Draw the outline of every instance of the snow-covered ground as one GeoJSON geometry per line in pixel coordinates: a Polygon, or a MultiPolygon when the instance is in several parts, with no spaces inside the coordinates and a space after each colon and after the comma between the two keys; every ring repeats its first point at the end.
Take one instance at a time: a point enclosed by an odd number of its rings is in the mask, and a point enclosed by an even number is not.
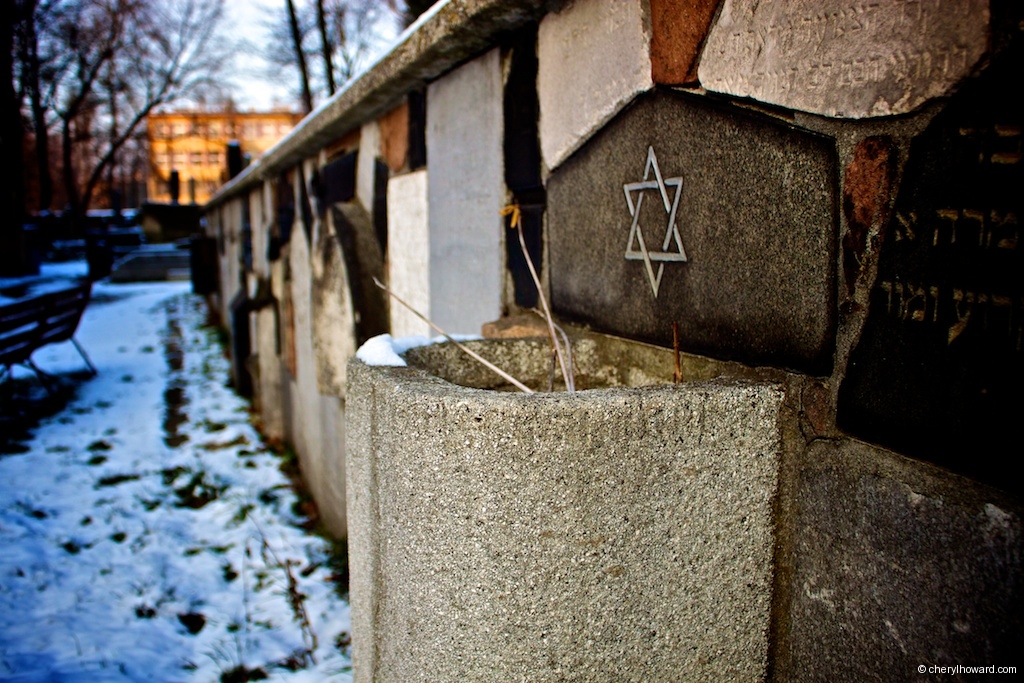
{"type": "Polygon", "coordinates": [[[60,376],[70,400],[35,426],[24,395],[45,403],[32,373],[19,369],[0,389],[0,412],[25,414],[27,437],[0,451],[0,681],[232,681],[253,680],[350,681],[348,602],[338,596],[329,542],[301,528],[298,500],[281,468],[282,457],[270,451],[249,422],[248,405],[227,387],[228,365],[214,331],[203,327],[205,309],[186,283],[119,285],[98,283],[76,336],[100,372],[95,378],[82,375],[85,365],[70,342],[43,348],[33,358],[43,370],[60,376]]]}

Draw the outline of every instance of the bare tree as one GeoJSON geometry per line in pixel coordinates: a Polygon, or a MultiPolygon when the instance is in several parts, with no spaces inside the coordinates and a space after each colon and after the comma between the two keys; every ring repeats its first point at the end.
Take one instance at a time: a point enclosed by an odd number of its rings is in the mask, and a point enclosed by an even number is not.
{"type": "Polygon", "coordinates": [[[17,90],[14,85],[15,65],[12,57],[15,43],[15,28],[19,8],[14,3],[4,2],[0,8],[0,75],[3,79],[0,89],[0,163],[3,167],[3,172],[0,176],[0,210],[4,217],[5,233],[0,238],[4,240],[5,246],[0,257],[0,275],[20,275],[29,271],[24,251],[22,224],[25,208],[22,167],[23,161],[22,150],[24,135],[20,112],[20,103],[17,90]]]}
{"type": "Polygon", "coordinates": [[[40,170],[40,208],[48,208],[52,197],[47,180],[49,169],[48,139],[53,128],[60,136],[62,184],[73,219],[80,219],[103,184],[113,184],[118,174],[119,154],[126,145],[134,149],[147,115],[158,107],[192,95],[211,85],[225,54],[213,45],[213,35],[222,12],[222,0],[19,0],[25,9],[19,31],[18,55],[22,90],[31,105],[31,120],[36,143],[36,162],[40,170]]]}
{"type": "Polygon", "coordinates": [[[328,34],[324,0],[316,0],[316,4],[318,25],[321,42],[321,48],[327,84],[327,92],[329,98],[335,91],[334,67],[331,43],[328,34]]]}
{"type": "Polygon", "coordinates": [[[300,29],[299,21],[293,0],[286,0],[290,30],[295,59],[300,71],[304,110],[305,114],[311,112],[313,108],[313,99],[307,66],[306,55],[303,45],[305,32],[300,29]]]}
{"type": "Polygon", "coordinates": [[[271,77],[285,78],[294,83],[295,68],[299,71],[299,93],[304,106],[310,111],[318,99],[329,97],[345,82],[349,80],[365,66],[369,57],[395,35],[405,4],[397,0],[308,0],[301,2],[287,0],[280,12],[268,17],[264,24],[268,32],[270,47],[264,51],[271,63],[271,77]],[[323,65],[323,69],[312,69],[308,66],[317,62],[323,65]]]}

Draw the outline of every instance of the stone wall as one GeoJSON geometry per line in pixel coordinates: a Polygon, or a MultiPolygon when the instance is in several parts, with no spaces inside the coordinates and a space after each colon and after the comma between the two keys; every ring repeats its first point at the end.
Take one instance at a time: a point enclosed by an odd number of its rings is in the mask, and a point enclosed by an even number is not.
{"type": "Polygon", "coordinates": [[[911,679],[932,665],[1009,665],[1024,645],[1020,549],[1022,480],[1013,465],[1024,373],[1024,269],[1020,248],[1023,111],[1016,94],[1024,67],[1024,12],[1014,3],[973,0],[889,0],[851,5],[745,0],[450,0],[435,7],[379,63],[301,123],[287,139],[219,192],[205,209],[208,232],[220,245],[220,289],[210,303],[227,325],[242,301],[250,339],[252,385],[266,433],[292,443],[328,527],[351,540],[355,680],[490,678],[542,680],[678,680],[820,680],[911,679]],[[428,334],[427,325],[372,285],[375,277],[451,332],[476,333],[488,321],[522,313],[538,301],[516,238],[498,212],[513,201],[521,204],[525,237],[556,315],[571,328],[580,364],[594,347],[616,349],[583,376],[580,395],[514,396],[484,388],[447,350],[410,353],[413,369],[380,369],[348,361],[357,347],[376,334],[428,334]],[[685,383],[670,387],[676,343],[685,383]],[[596,389],[655,381],[656,389],[596,389]]]}

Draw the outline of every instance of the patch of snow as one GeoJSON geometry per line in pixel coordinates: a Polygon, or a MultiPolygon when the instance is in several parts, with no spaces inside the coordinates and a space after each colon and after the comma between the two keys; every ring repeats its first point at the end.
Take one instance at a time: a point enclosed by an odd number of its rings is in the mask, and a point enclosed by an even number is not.
{"type": "MultiPolygon", "coordinates": [[[[368,366],[406,367],[407,363],[402,356],[411,349],[448,341],[446,337],[440,335],[433,338],[417,335],[394,338],[389,334],[385,333],[372,338],[363,344],[356,353],[356,357],[368,366]]],[[[483,338],[478,335],[452,334],[451,338],[461,342],[470,341],[476,341],[483,338]]]]}
{"type": "MultiPolygon", "coordinates": [[[[351,681],[351,665],[343,644],[350,627],[349,604],[334,592],[328,542],[304,530],[293,506],[298,502],[276,456],[249,422],[249,405],[226,386],[229,365],[213,331],[202,327],[206,315],[202,299],[189,294],[189,283],[97,284],[76,336],[100,372],[95,378],[81,379],[84,363],[70,343],[45,346],[32,358],[43,370],[77,386],[68,406],[34,428],[25,453],[0,456],[0,680],[58,680],[68,682],[178,680],[213,681],[239,665],[261,669],[275,681],[351,681]]],[[[36,382],[30,372],[15,367],[13,381],[36,382]]]]}

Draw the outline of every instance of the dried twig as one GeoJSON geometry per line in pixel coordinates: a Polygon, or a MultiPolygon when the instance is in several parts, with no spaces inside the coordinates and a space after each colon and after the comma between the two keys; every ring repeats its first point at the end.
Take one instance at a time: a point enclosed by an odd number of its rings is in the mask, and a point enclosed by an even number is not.
{"type": "Polygon", "coordinates": [[[678,384],[682,382],[682,375],[679,340],[679,327],[678,322],[672,322],[673,338],[674,360],[674,367],[673,382],[678,384]]]}
{"type": "Polygon", "coordinates": [[[476,360],[525,393],[535,393],[530,388],[452,337],[396,294],[374,276],[373,280],[376,285],[405,307],[462,351],[476,360]]]}
{"type": "MultiPolygon", "coordinates": [[[[538,296],[543,312],[542,316],[548,325],[551,342],[559,363],[566,389],[570,393],[574,393],[575,389],[571,362],[568,366],[555,329],[556,327],[539,278],[527,248],[522,228],[521,209],[517,202],[504,208],[500,212],[502,216],[511,216],[511,227],[517,231],[519,243],[530,273],[538,292],[538,296]]],[[[565,341],[567,350],[569,345],[566,336],[565,341]]]]}
{"type": "Polygon", "coordinates": [[[259,523],[252,519],[253,523],[260,535],[262,543],[262,553],[265,562],[267,553],[271,556],[273,563],[284,572],[287,582],[286,595],[295,618],[301,629],[306,650],[304,656],[309,658],[311,664],[316,665],[315,651],[318,646],[318,641],[305,607],[305,596],[299,589],[298,583],[291,569],[293,562],[289,559],[282,562],[274,550],[270,545],[264,532],[259,523]]]}

